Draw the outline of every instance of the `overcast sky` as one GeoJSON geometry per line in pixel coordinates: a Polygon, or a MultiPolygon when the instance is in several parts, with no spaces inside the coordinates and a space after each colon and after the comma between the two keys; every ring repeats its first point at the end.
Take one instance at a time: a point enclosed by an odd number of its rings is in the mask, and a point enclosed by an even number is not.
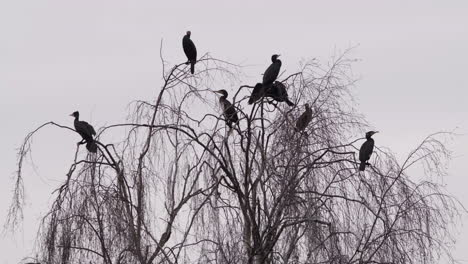
{"type": "MultiPolygon", "coordinates": [[[[455,152],[445,182],[450,192],[468,206],[466,167],[468,163],[468,1],[462,1],[337,1],[186,1],[121,1],[42,1],[0,0],[0,116],[2,130],[0,140],[0,171],[3,179],[0,185],[0,219],[3,223],[11,197],[17,149],[28,132],[42,123],[51,120],[71,126],[73,121],[69,114],[76,110],[96,127],[125,120],[129,101],[152,98],[161,83],[159,49],[162,38],[165,58],[173,64],[186,60],[180,42],[186,30],[191,30],[199,55],[209,52],[215,57],[244,65],[245,75],[258,77],[269,63],[271,54],[281,53],[285,71],[292,72],[298,68],[300,60],[310,58],[326,59],[338,51],[356,46],[350,55],[358,59],[352,70],[359,80],[353,90],[358,104],[357,109],[366,116],[372,128],[383,132],[375,136],[376,144],[390,149],[401,159],[427,135],[439,131],[454,131],[462,135],[454,138],[449,147],[455,152]]],[[[18,263],[21,258],[30,254],[40,218],[44,214],[53,190],[65,176],[67,166],[73,157],[77,136],[55,129],[46,129],[35,137],[33,148],[34,164],[29,164],[25,177],[27,204],[23,229],[14,236],[0,237],[0,263],[18,263]]],[[[464,263],[468,263],[468,225],[456,236],[459,241],[453,255],[464,263]]],[[[232,91],[235,87],[224,87],[232,91]]]]}

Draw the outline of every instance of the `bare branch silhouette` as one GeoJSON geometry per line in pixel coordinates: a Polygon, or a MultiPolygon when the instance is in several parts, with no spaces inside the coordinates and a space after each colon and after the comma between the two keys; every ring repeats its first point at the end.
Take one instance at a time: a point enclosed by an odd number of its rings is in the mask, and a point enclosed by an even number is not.
{"type": "MultiPolygon", "coordinates": [[[[449,228],[462,210],[456,199],[448,195],[442,185],[433,180],[445,174],[443,163],[451,157],[443,142],[444,133],[430,135],[410,153],[404,163],[399,163],[394,155],[377,145],[366,172],[358,172],[357,147],[366,126],[364,118],[354,109],[353,96],[350,90],[354,83],[350,70],[352,61],[344,52],[325,65],[315,59],[305,63],[294,73],[283,72],[282,82],[296,106],[292,107],[263,98],[251,106],[245,104],[253,85],[241,84],[239,67],[206,54],[198,59],[196,72],[192,75],[185,62],[171,66],[163,59],[161,42],[161,62],[163,66],[163,84],[153,100],[138,100],[131,104],[127,121],[100,128],[97,134],[98,153],[83,155],[78,145],[63,183],[55,190],[53,204],[41,223],[38,262],[49,263],[252,263],[437,263],[442,257],[452,263],[449,247],[451,242],[449,228]],[[228,129],[214,91],[229,83],[238,88],[230,99],[239,115],[239,122],[233,133],[228,129]],[[301,132],[295,131],[295,124],[306,103],[310,106],[312,118],[301,132]],[[420,164],[427,178],[418,180],[410,175],[411,169],[420,164]],[[125,137],[118,143],[105,142],[106,136],[117,132],[124,132],[125,137]]],[[[18,153],[18,170],[8,221],[10,227],[18,224],[22,216],[24,158],[30,153],[32,136],[48,126],[74,131],[69,127],[49,122],[28,134],[18,153]]]]}

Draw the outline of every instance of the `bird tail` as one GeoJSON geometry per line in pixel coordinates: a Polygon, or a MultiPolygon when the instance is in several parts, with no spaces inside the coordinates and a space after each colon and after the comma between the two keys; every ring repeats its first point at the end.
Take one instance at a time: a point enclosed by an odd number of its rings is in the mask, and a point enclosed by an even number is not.
{"type": "Polygon", "coordinates": [[[191,61],[191,74],[194,74],[195,65],[195,61],[191,61]]]}
{"type": "Polygon", "coordinates": [[[361,162],[359,168],[360,171],[364,171],[366,166],[366,163],[365,162],[361,162]]]}
{"type": "Polygon", "coordinates": [[[88,151],[92,153],[96,153],[98,148],[97,144],[93,141],[89,141],[86,143],[86,147],[88,151]]]}
{"type": "Polygon", "coordinates": [[[286,103],[291,107],[296,105],[293,103],[289,100],[289,99],[286,99],[286,103]]]}

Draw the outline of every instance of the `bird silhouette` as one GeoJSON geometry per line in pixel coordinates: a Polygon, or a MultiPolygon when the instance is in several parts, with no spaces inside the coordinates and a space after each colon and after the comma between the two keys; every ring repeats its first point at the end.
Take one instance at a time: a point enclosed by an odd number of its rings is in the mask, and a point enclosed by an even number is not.
{"type": "Polygon", "coordinates": [[[374,144],[374,140],[371,136],[379,132],[377,131],[368,131],[365,136],[367,140],[363,143],[360,149],[359,154],[360,165],[359,169],[360,171],[364,171],[366,166],[367,163],[368,165],[368,160],[369,160],[373,152],[374,144]]]}
{"type": "Polygon", "coordinates": [[[295,104],[289,100],[288,94],[286,88],[286,86],[282,83],[278,81],[275,81],[270,87],[269,89],[266,89],[265,94],[266,97],[270,97],[275,100],[279,102],[285,102],[290,106],[294,106],[295,104]]]}
{"type": "Polygon", "coordinates": [[[312,119],[312,111],[308,103],[306,103],[305,106],[305,110],[299,117],[296,122],[295,131],[297,132],[304,131],[307,126],[308,126],[312,119]]]}
{"type": "Polygon", "coordinates": [[[272,63],[266,70],[263,76],[263,85],[266,86],[273,84],[273,83],[277,78],[279,74],[282,63],[278,58],[280,55],[275,54],[271,56],[272,63]]]}
{"type": "Polygon", "coordinates": [[[265,93],[265,89],[263,84],[261,83],[257,83],[254,88],[249,99],[248,104],[252,104],[258,101],[259,100],[263,97],[265,93]]]}
{"type": "Polygon", "coordinates": [[[76,131],[83,139],[86,143],[86,148],[87,148],[89,152],[96,153],[98,148],[93,138],[93,136],[97,134],[96,133],[94,129],[91,125],[84,121],[80,121],[79,118],[79,113],[80,112],[76,111],[69,115],[75,117],[74,122],[74,126],[76,131]]]}
{"type": "Polygon", "coordinates": [[[227,100],[228,93],[227,91],[223,89],[223,90],[214,91],[222,95],[219,100],[220,103],[223,109],[223,114],[225,118],[227,124],[229,128],[233,128],[232,127],[233,122],[234,124],[238,122],[239,120],[236,109],[235,108],[229,100],[227,100]]]}
{"type": "Polygon", "coordinates": [[[197,58],[197,51],[194,43],[193,42],[190,38],[191,35],[191,31],[187,31],[185,36],[183,38],[182,43],[184,52],[188,59],[187,64],[191,63],[191,74],[194,74],[194,69],[197,58]]]}

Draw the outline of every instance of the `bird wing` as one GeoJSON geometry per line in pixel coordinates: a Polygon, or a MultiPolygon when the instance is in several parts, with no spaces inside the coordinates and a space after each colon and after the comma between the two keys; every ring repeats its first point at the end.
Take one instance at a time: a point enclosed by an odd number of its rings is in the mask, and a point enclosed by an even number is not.
{"type": "Polygon", "coordinates": [[[304,130],[306,128],[310,121],[309,113],[307,111],[303,113],[302,113],[300,117],[297,119],[296,124],[296,128],[301,131],[302,130],[304,130]]]}
{"type": "Polygon", "coordinates": [[[75,129],[80,135],[83,139],[88,140],[92,140],[92,135],[89,130],[88,128],[88,124],[86,122],[82,121],[75,121],[74,124],[75,129]]]}
{"type": "Polygon", "coordinates": [[[225,100],[223,104],[225,118],[231,121],[235,122],[239,121],[238,120],[237,112],[234,106],[227,100],[225,100]]]}
{"type": "Polygon", "coordinates": [[[359,159],[361,162],[365,162],[369,160],[373,151],[374,146],[374,142],[370,140],[367,140],[367,141],[363,143],[360,149],[359,154],[359,159]]]}
{"type": "Polygon", "coordinates": [[[197,57],[197,51],[195,45],[191,39],[186,35],[185,35],[183,39],[183,46],[184,52],[186,55],[189,61],[195,61],[197,57]]]}
{"type": "Polygon", "coordinates": [[[93,127],[93,126],[86,122],[85,121],[81,121],[83,124],[87,132],[91,135],[96,135],[96,133],[93,127]]]}
{"type": "Polygon", "coordinates": [[[288,98],[288,94],[286,88],[286,87],[283,83],[279,82],[275,82],[276,90],[277,88],[277,93],[280,98],[284,99],[288,98]]]}
{"type": "Polygon", "coordinates": [[[254,88],[250,97],[248,103],[251,104],[261,99],[264,94],[265,90],[264,86],[261,84],[257,84],[254,88]]]}
{"type": "Polygon", "coordinates": [[[263,84],[267,84],[272,83],[275,81],[279,74],[281,65],[278,63],[272,63],[267,69],[264,74],[263,77],[263,84]]]}
{"type": "Polygon", "coordinates": [[[276,81],[272,86],[271,84],[271,88],[266,90],[266,96],[270,97],[279,102],[283,102],[287,100],[288,100],[288,96],[285,85],[280,82],[276,81]]]}

